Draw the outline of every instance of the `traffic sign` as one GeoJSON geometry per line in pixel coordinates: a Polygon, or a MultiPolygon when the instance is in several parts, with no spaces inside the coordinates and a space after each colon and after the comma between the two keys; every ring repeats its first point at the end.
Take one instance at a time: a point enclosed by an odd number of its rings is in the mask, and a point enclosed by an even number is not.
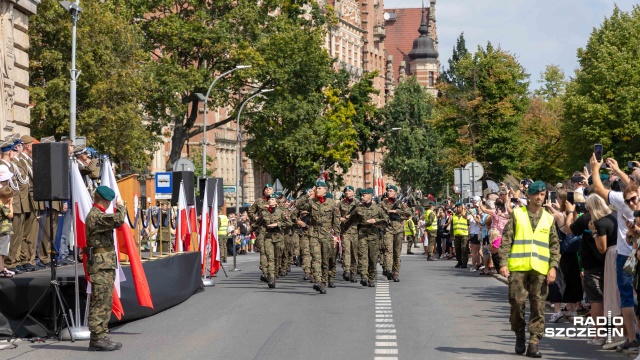
{"type": "Polygon", "coordinates": [[[172,194],[172,172],[163,172],[161,173],[155,173],[155,194],[172,194]]]}
{"type": "Polygon", "coordinates": [[[223,188],[223,192],[226,194],[229,193],[236,193],[236,186],[224,186],[223,188]]]}
{"type": "Polygon", "coordinates": [[[484,169],[482,165],[478,162],[473,161],[475,162],[470,162],[466,164],[465,169],[469,170],[469,172],[473,181],[478,181],[483,177],[484,173],[484,169]]]}
{"type": "Polygon", "coordinates": [[[174,163],[173,170],[174,172],[181,171],[187,171],[194,172],[195,167],[194,166],[193,162],[187,158],[182,158],[180,159],[174,163]]]}

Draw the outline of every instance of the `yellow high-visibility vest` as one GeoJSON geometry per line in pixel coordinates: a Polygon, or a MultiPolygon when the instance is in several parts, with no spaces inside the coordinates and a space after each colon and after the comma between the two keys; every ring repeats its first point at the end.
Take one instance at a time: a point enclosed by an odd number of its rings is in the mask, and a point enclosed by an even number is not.
{"type": "Polygon", "coordinates": [[[228,234],[228,219],[226,215],[220,214],[219,216],[220,224],[219,222],[218,232],[218,236],[221,237],[226,237],[228,234]]]}
{"type": "Polygon", "coordinates": [[[513,214],[516,224],[515,233],[508,261],[508,267],[509,271],[525,271],[534,270],[543,275],[547,275],[549,270],[550,252],[549,248],[550,234],[553,224],[553,216],[544,210],[534,232],[529,219],[526,207],[520,207],[513,210],[513,214]]]}
{"type": "Polygon", "coordinates": [[[453,221],[453,228],[454,236],[468,236],[468,223],[466,217],[459,216],[455,214],[454,213],[452,223],[453,221]]]}
{"type": "Polygon", "coordinates": [[[437,229],[437,217],[434,217],[433,223],[429,224],[426,222],[430,220],[429,219],[430,215],[434,212],[433,211],[429,209],[430,210],[426,210],[425,214],[425,218],[426,230],[431,231],[436,231],[437,229]]]}

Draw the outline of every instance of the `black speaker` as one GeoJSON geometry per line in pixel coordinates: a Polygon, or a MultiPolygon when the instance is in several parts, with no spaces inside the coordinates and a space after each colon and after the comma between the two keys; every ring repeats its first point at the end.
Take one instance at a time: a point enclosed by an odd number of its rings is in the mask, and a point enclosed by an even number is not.
{"type": "Polygon", "coordinates": [[[182,180],[184,183],[184,187],[186,198],[187,205],[195,205],[195,198],[194,185],[195,177],[193,172],[189,171],[180,171],[176,172],[173,172],[173,177],[172,181],[173,183],[172,190],[171,205],[175,207],[178,203],[180,184],[182,180]]]}
{"type": "Polygon", "coordinates": [[[200,199],[203,199],[205,190],[205,181],[206,181],[208,200],[207,198],[207,203],[211,206],[213,199],[214,195],[214,189],[216,185],[216,179],[217,181],[217,187],[215,191],[217,191],[217,206],[219,207],[224,204],[224,199],[223,178],[199,178],[200,199]]]}
{"type": "Polygon", "coordinates": [[[66,200],[70,199],[69,178],[69,163],[68,144],[64,143],[41,143],[32,145],[33,173],[33,199],[37,201],[66,200]]]}

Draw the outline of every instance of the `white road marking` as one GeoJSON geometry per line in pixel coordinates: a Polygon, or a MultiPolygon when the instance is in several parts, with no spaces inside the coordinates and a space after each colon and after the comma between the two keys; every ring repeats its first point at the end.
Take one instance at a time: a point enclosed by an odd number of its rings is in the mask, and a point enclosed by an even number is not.
{"type": "Polygon", "coordinates": [[[376,342],[376,347],[397,347],[397,342],[376,342]]]}
{"type": "Polygon", "coordinates": [[[376,340],[397,340],[397,336],[395,335],[376,335],[376,340]]]}
{"type": "Polygon", "coordinates": [[[379,349],[375,349],[375,354],[398,354],[398,349],[388,349],[383,348],[379,349]]]}
{"type": "Polygon", "coordinates": [[[378,359],[383,360],[389,360],[393,359],[397,360],[398,348],[397,338],[395,326],[393,322],[393,313],[389,288],[389,283],[386,281],[378,281],[375,296],[375,314],[376,340],[396,340],[394,341],[376,341],[374,351],[374,360],[378,359]],[[377,356],[379,355],[396,355],[394,356],[377,356]],[[392,335],[377,335],[379,334],[394,334],[392,335]]]}

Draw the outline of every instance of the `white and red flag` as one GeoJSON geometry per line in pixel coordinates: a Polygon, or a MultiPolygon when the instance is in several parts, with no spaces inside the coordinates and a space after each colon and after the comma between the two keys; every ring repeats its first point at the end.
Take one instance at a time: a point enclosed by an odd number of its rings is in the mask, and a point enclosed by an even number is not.
{"type": "Polygon", "coordinates": [[[219,241],[218,232],[218,209],[217,205],[218,201],[217,196],[217,191],[214,191],[213,203],[212,204],[212,209],[210,217],[210,228],[211,250],[211,255],[210,276],[212,276],[221,268],[220,255],[219,241]]]}
{"type": "Polygon", "coordinates": [[[185,191],[183,182],[180,183],[178,202],[177,224],[176,233],[176,238],[174,246],[174,252],[183,252],[185,247],[184,248],[184,243],[190,236],[190,226],[188,214],[188,207],[187,205],[185,191]]]}
{"type": "Polygon", "coordinates": [[[206,256],[207,246],[210,240],[209,214],[208,203],[208,196],[207,187],[205,186],[203,202],[202,207],[200,227],[199,236],[199,250],[201,253],[202,276],[205,276],[206,264],[206,256]]]}

